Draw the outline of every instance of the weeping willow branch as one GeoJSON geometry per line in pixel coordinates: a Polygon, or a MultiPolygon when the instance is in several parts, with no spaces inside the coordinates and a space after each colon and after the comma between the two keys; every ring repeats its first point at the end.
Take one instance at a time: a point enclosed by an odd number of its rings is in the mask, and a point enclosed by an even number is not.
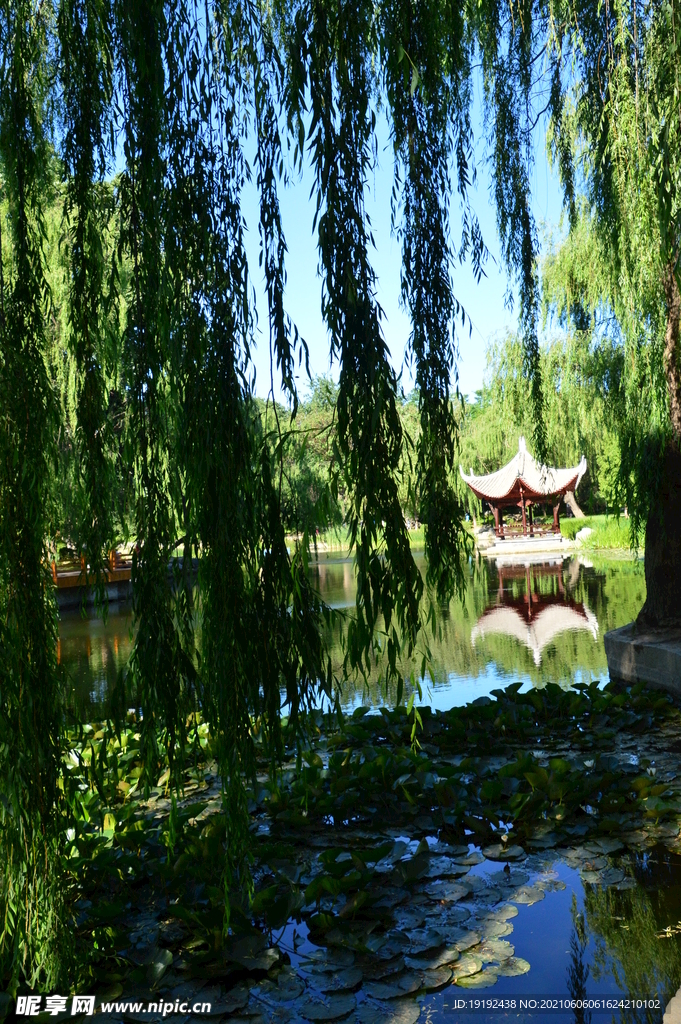
{"type": "Polygon", "coordinates": [[[44,17],[27,2],[5,3],[0,8],[0,49],[3,53],[0,87],[0,148],[9,212],[12,275],[6,297],[6,316],[0,326],[0,561],[0,889],[0,974],[12,991],[20,984],[56,986],[69,964],[58,851],[64,805],[59,786],[61,771],[63,694],[56,659],[57,623],[54,597],[46,563],[47,503],[57,424],[57,407],[46,371],[44,325],[48,299],[42,247],[42,202],[46,191],[47,147],[43,129],[45,110],[47,27],[44,17]]]}

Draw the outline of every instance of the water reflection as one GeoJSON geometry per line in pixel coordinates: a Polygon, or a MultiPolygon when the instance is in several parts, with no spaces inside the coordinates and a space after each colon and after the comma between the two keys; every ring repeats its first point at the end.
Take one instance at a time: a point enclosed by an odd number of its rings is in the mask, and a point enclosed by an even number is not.
{"type": "MultiPolygon", "coordinates": [[[[585,933],[593,949],[591,971],[596,987],[606,979],[612,978],[620,992],[642,999],[659,996],[663,1008],[681,986],[681,858],[669,853],[662,847],[658,847],[632,861],[633,875],[637,886],[624,890],[587,886],[584,897],[585,933]]],[[[622,1014],[622,1020],[634,1022],[660,1022],[660,1012],[640,1006],[622,1014]]]]}
{"type": "Polygon", "coordinates": [[[90,608],[86,617],[76,611],[61,613],[58,659],[66,673],[69,684],[71,703],[79,718],[86,721],[97,718],[105,706],[107,696],[114,686],[118,673],[127,663],[132,648],[132,614],[129,604],[110,604],[106,622],[90,608]]]}
{"type": "MultiPolygon", "coordinates": [[[[579,558],[546,560],[525,564],[471,560],[466,596],[441,609],[436,634],[427,636],[432,662],[425,681],[424,701],[442,709],[473,700],[518,679],[528,686],[541,686],[551,680],[567,687],[575,682],[608,677],[602,636],[609,630],[633,620],[644,602],[645,584],[642,564],[628,560],[589,562],[579,558]]],[[[70,679],[73,698],[82,714],[95,716],[131,651],[131,615],[129,606],[111,604],[106,624],[91,611],[85,619],[77,612],[63,613],[60,630],[60,660],[70,679]]],[[[354,608],[356,589],[352,561],[332,556],[313,564],[310,571],[322,596],[329,605],[349,615],[354,608]]],[[[394,703],[396,693],[386,690],[378,670],[368,683],[344,682],[342,701],[347,710],[361,703],[394,703]]],[[[338,674],[343,663],[338,634],[328,636],[338,674]]],[[[402,665],[405,678],[420,671],[420,661],[402,665]]]]}
{"type": "Polygon", "coordinates": [[[574,601],[563,584],[563,562],[558,560],[521,565],[497,564],[498,590],[495,605],[484,612],[471,632],[471,642],[473,647],[487,636],[497,634],[513,638],[528,648],[536,666],[540,666],[544,649],[566,631],[589,630],[594,641],[598,641],[598,620],[585,601],[574,601]],[[517,596],[511,583],[518,580],[523,580],[525,587],[524,593],[517,596]],[[539,586],[548,579],[557,586],[548,588],[539,586]]]}

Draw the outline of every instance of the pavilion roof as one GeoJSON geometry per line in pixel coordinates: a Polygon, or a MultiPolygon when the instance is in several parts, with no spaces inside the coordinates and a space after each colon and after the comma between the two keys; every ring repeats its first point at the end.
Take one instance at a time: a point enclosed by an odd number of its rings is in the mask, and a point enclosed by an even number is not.
{"type": "Polygon", "coordinates": [[[583,456],[578,466],[570,468],[553,468],[540,465],[526,449],[525,437],[520,436],[518,451],[511,461],[494,473],[480,476],[474,474],[472,469],[468,476],[460,466],[460,472],[463,479],[480,499],[495,502],[515,503],[520,501],[521,495],[526,499],[540,501],[563,494],[567,491],[575,491],[587,469],[586,458],[583,456]]]}

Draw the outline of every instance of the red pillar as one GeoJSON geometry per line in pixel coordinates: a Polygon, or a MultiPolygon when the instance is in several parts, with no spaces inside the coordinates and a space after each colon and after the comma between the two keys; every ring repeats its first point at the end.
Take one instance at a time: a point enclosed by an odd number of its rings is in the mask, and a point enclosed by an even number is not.
{"type": "Polygon", "coordinates": [[[527,532],[526,511],[525,507],[525,503],[523,495],[522,488],[521,487],[520,494],[520,501],[522,517],[523,536],[526,536],[527,532]]]}

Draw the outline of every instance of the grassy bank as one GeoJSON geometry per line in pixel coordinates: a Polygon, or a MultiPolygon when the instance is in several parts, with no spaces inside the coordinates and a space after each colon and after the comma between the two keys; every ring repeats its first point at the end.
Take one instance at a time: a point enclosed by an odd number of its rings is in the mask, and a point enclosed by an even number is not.
{"type": "Polygon", "coordinates": [[[603,515],[597,515],[578,519],[562,519],[561,524],[561,532],[567,539],[574,540],[578,532],[586,527],[593,531],[589,536],[581,540],[581,544],[586,548],[597,550],[608,549],[630,551],[630,522],[628,518],[603,515]]]}
{"type": "MultiPolygon", "coordinates": [[[[345,526],[337,530],[330,530],[317,534],[316,546],[319,553],[336,553],[348,555],[349,551],[349,531],[345,526]]],[[[409,531],[410,545],[417,549],[424,547],[424,533],[423,526],[409,531]]],[[[294,538],[288,538],[289,543],[294,544],[294,538]]]]}

